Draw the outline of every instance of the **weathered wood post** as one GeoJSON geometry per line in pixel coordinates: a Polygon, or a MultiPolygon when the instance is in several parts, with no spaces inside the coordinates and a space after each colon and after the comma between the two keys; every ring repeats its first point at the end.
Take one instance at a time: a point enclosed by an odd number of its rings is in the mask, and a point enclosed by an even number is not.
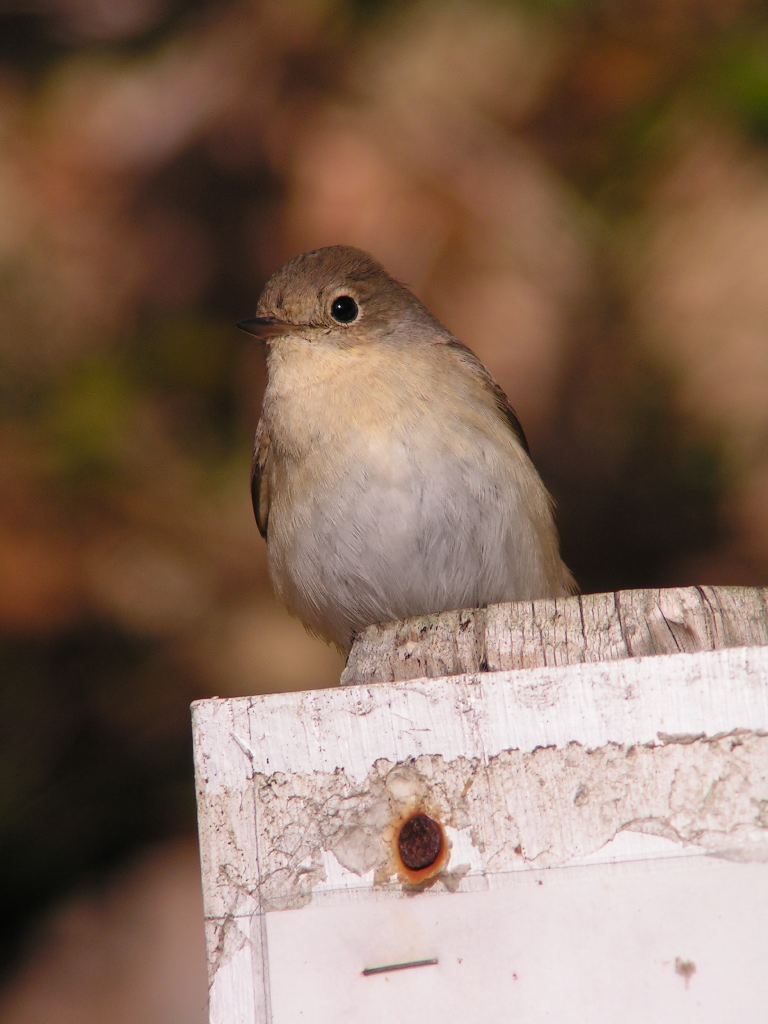
{"type": "Polygon", "coordinates": [[[411,1022],[606,1022],[757,1021],[765,1019],[768,993],[768,589],[693,588],[596,595],[452,613],[369,629],[355,644],[339,689],[198,702],[194,707],[194,733],[212,1024],[411,1022]]]}

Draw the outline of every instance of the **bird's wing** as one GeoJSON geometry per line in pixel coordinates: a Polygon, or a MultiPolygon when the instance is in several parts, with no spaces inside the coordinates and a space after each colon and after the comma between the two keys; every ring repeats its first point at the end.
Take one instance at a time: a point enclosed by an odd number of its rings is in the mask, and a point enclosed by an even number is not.
{"type": "Polygon", "coordinates": [[[262,421],[258,425],[255,438],[252,464],[251,481],[251,492],[254,514],[261,535],[266,539],[267,535],[270,503],[269,486],[269,468],[271,453],[271,443],[269,435],[262,421]]]}
{"type": "Polygon", "coordinates": [[[516,437],[526,454],[530,455],[530,449],[522,426],[504,391],[496,382],[484,365],[472,351],[462,343],[452,338],[449,343],[450,348],[456,352],[465,363],[469,365],[480,378],[491,395],[496,406],[512,433],[516,437]]]}
{"type": "Polygon", "coordinates": [[[494,382],[491,377],[489,382],[498,408],[501,413],[508,424],[511,431],[516,436],[525,452],[530,456],[530,450],[525,433],[515,411],[511,405],[505,393],[499,385],[494,382]]]}

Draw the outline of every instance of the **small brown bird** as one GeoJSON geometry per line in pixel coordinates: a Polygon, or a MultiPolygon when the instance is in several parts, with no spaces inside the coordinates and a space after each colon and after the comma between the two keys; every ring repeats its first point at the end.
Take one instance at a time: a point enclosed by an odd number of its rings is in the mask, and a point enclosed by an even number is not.
{"type": "Polygon", "coordinates": [[[352,247],[334,246],[297,256],[274,274],[261,293],[256,316],[237,325],[267,343],[268,381],[255,441],[252,480],[253,505],[259,529],[267,541],[270,573],[278,597],[314,632],[347,651],[356,633],[369,625],[416,615],[507,601],[567,595],[577,588],[560,555],[552,502],[530,458],[524,433],[505,395],[475,355],[452,336],[408,289],[390,277],[370,256],[352,247]]]}

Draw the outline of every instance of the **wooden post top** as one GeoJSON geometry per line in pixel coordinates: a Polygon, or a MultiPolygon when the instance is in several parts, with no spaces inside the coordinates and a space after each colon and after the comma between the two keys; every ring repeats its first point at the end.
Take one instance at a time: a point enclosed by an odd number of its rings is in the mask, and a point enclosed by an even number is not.
{"type": "Polygon", "coordinates": [[[610,661],[639,656],[698,652],[735,647],[768,645],[768,588],[697,586],[684,588],[623,591],[489,606],[481,609],[454,611],[369,627],[355,641],[340,682],[345,685],[400,681],[481,672],[610,661]]]}

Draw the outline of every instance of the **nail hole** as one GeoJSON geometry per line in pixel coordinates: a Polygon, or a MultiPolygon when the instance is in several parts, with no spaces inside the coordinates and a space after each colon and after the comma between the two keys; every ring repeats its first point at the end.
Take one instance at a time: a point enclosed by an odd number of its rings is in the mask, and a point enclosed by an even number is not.
{"type": "Polygon", "coordinates": [[[426,814],[420,813],[408,819],[401,828],[398,839],[398,849],[404,865],[412,871],[420,871],[433,865],[440,855],[443,847],[443,838],[441,826],[426,814]]]}

